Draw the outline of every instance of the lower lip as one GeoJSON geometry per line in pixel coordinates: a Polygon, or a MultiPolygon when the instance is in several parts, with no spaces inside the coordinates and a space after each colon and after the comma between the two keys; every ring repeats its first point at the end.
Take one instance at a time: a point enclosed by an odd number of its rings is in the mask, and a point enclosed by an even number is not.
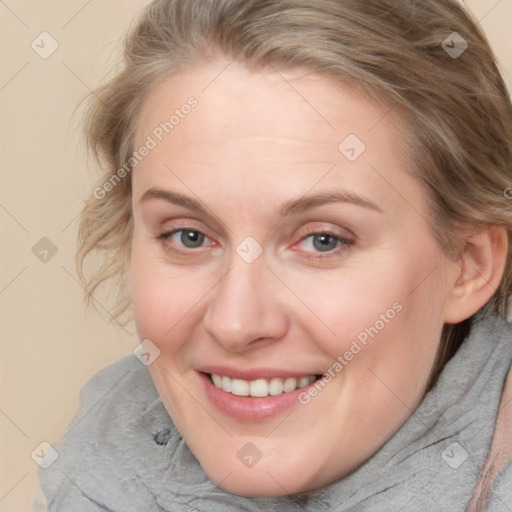
{"type": "Polygon", "coordinates": [[[213,404],[222,412],[230,416],[240,420],[252,421],[270,419],[278,416],[285,411],[299,404],[299,393],[307,392],[308,388],[314,385],[314,382],[309,385],[302,388],[298,388],[291,392],[278,395],[269,395],[265,397],[246,397],[234,395],[216,387],[207,374],[199,373],[204,383],[206,395],[213,404]]]}

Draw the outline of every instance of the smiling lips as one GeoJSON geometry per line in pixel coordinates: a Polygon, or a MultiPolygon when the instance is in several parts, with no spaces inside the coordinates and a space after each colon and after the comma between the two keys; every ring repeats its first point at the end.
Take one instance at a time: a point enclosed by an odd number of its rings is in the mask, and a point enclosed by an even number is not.
{"type": "Polygon", "coordinates": [[[214,407],[223,413],[239,420],[250,422],[275,418],[289,409],[300,405],[299,394],[307,391],[322,375],[310,370],[303,371],[292,371],[284,369],[270,368],[243,368],[231,365],[229,366],[212,364],[196,368],[197,375],[203,383],[205,394],[214,407]]]}
{"type": "Polygon", "coordinates": [[[271,379],[258,379],[249,381],[240,379],[233,379],[213,373],[210,376],[213,383],[217,388],[237,396],[265,397],[269,395],[274,396],[295,391],[296,389],[306,387],[317,379],[315,376],[305,376],[297,378],[293,377],[281,378],[275,377],[271,379]]]}

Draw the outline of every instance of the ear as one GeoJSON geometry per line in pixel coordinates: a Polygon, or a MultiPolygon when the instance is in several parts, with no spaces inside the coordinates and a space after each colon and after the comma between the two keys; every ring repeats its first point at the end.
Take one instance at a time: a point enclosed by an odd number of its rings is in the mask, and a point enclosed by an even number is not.
{"type": "Polygon", "coordinates": [[[497,226],[490,225],[477,228],[465,239],[465,246],[455,265],[453,284],[449,291],[445,306],[445,323],[458,323],[470,317],[489,301],[496,291],[503,275],[506,259],[508,242],[506,230],[497,226]]]}

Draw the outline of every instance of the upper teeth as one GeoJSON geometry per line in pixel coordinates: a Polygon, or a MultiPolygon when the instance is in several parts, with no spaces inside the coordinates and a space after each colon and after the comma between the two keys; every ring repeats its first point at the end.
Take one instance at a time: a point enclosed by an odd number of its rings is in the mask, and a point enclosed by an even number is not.
{"type": "Polygon", "coordinates": [[[278,395],[284,392],[291,392],[298,388],[304,387],[310,384],[315,380],[315,376],[309,376],[297,378],[291,377],[285,379],[279,378],[273,378],[269,381],[265,379],[259,379],[251,381],[236,379],[232,379],[226,376],[222,376],[215,374],[211,374],[212,380],[215,386],[220,389],[238,396],[264,397],[268,395],[278,395]]]}

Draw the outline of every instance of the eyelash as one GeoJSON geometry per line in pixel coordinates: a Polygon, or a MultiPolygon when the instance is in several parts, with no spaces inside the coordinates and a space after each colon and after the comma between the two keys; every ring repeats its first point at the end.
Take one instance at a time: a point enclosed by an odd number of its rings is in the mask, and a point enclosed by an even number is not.
{"type": "Polygon", "coordinates": [[[316,252],[314,251],[304,251],[307,253],[315,254],[315,256],[307,256],[305,258],[317,260],[335,257],[348,250],[350,246],[354,244],[354,240],[349,239],[343,236],[327,230],[324,231],[316,229],[309,229],[301,239],[299,243],[304,243],[308,238],[322,235],[332,237],[337,242],[336,248],[332,250],[323,252],[321,251],[316,252]]]}
{"type": "MultiPolygon", "coordinates": [[[[350,246],[354,244],[354,240],[349,239],[345,237],[326,230],[311,230],[302,237],[299,243],[302,243],[309,238],[322,235],[331,237],[335,239],[337,244],[336,248],[332,250],[323,252],[305,251],[307,253],[314,252],[317,256],[305,256],[309,259],[315,259],[317,260],[336,256],[341,252],[348,250],[350,246]]],[[[183,251],[166,244],[169,238],[178,233],[187,231],[197,233],[207,238],[209,237],[199,230],[187,227],[159,233],[155,238],[164,246],[165,250],[173,254],[185,255],[191,251],[197,251],[193,248],[189,248],[183,251]]]]}

